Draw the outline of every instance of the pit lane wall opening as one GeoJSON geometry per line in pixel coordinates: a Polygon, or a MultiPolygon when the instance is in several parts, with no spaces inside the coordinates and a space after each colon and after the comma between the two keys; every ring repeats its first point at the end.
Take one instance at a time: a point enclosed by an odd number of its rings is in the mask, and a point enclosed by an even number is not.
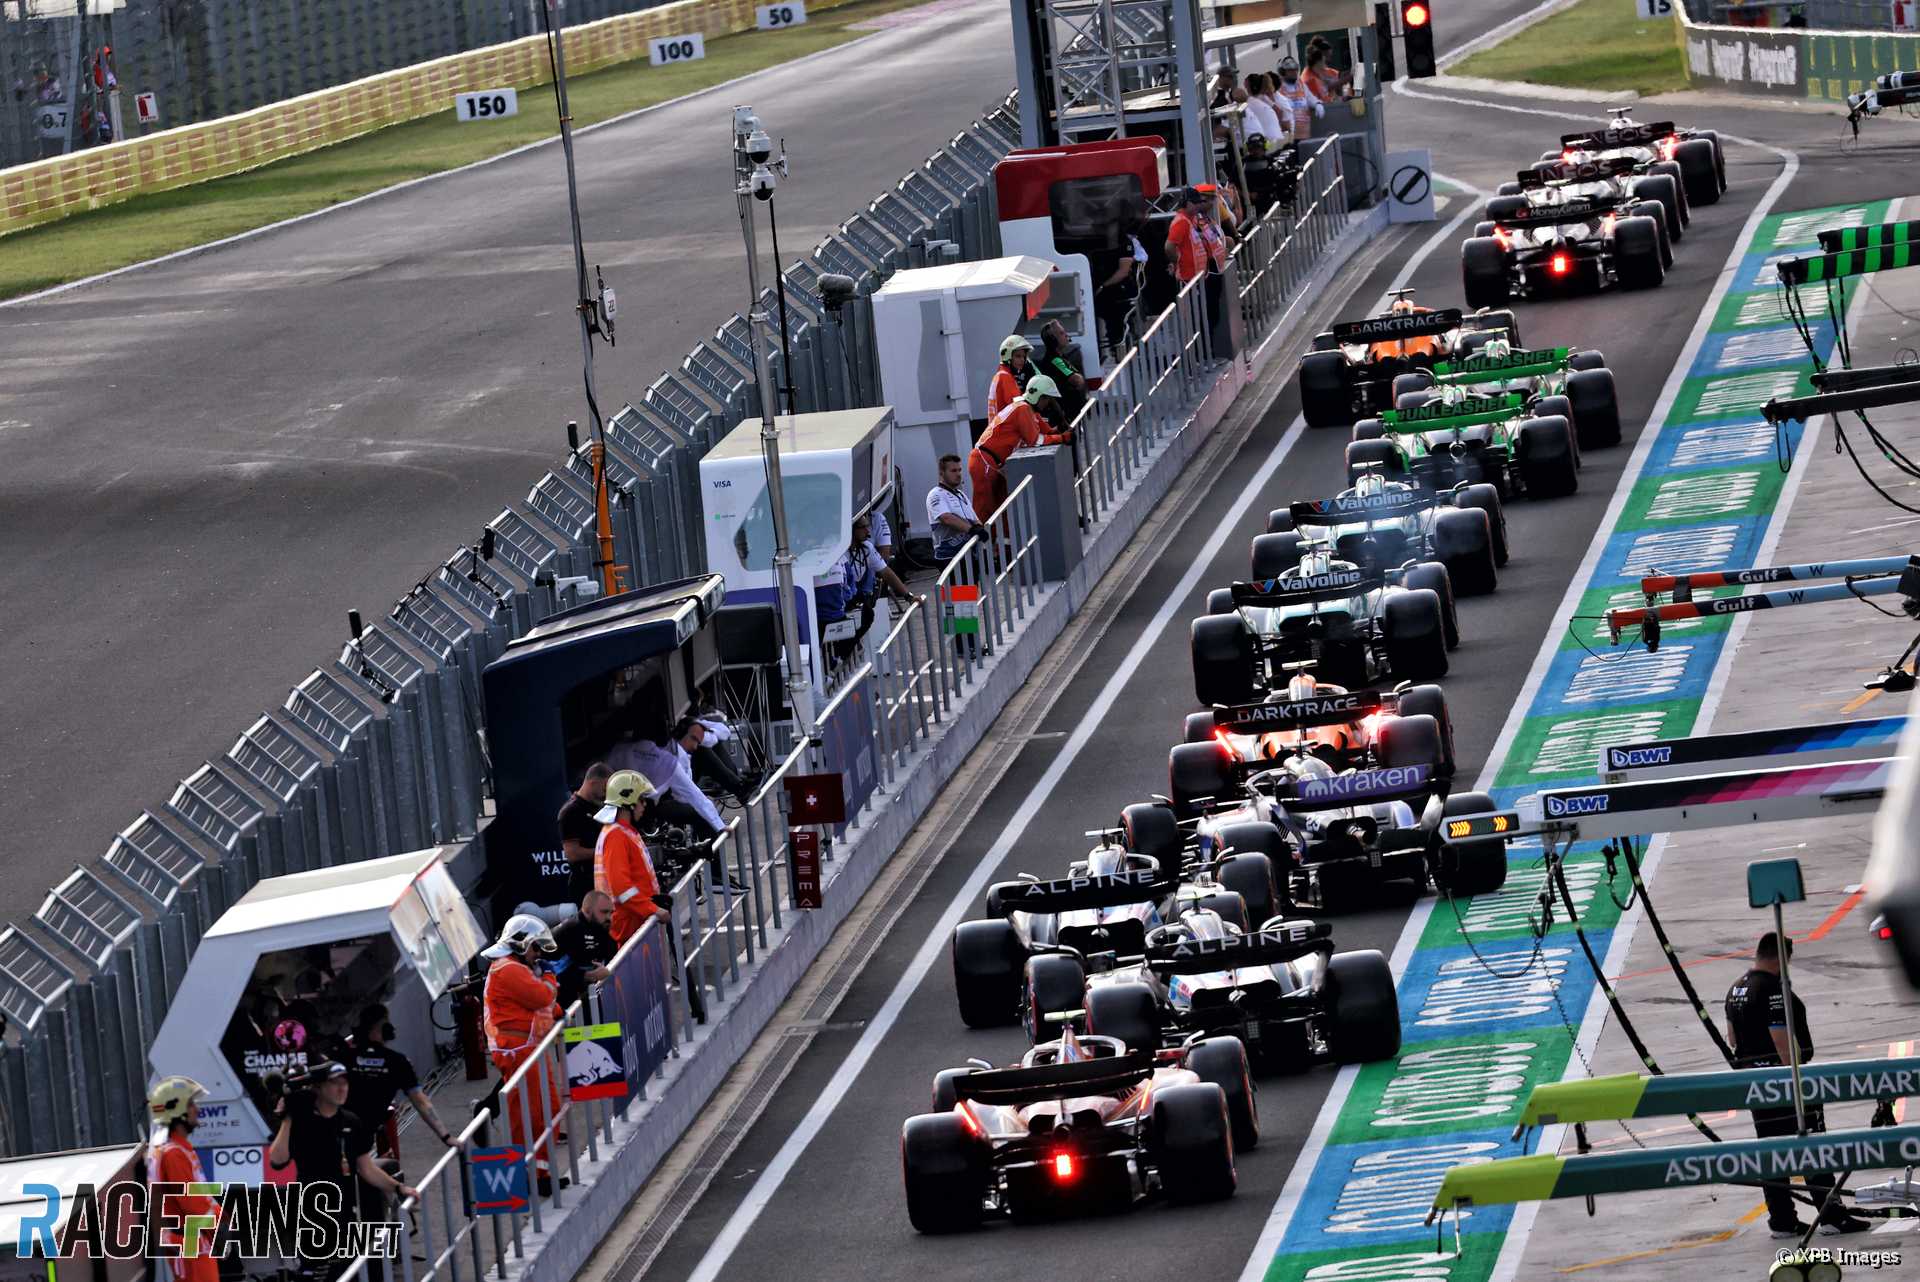
{"type": "MultiPolygon", "coordinates": [[[[1448,1165],[1475,1164],[1534,1152],[1539,1132],[1518,1143],[1510,1137],[1533,1085],[1584,1075],[1574,1047],[1596,986],[1569,925],[1558,920],[1536,947],[1529,920],[1545,876],[1537,840],[1511,844],[1509,878],[1500,892],[1468,901],[1423,900],[1396,952],[1404,1043],[1396,1060],[1347,1071],[1315,1125],[1328,1139],[1293,1203],[1276,1211],[1277,1248],[1264,1273],[1265,1282],[1324,1282],[1357,1278],[1488,1282],[1515,1214],[1511,1205],[1475,1206],[1461,1216],[1461,1253],[1434,1253],[1435,1231],[1423,1222],[1448,1165]]],[[[1668,631],[1657,654],[1612,649],[1601,618],[1608,607],[1638,604],[1637,578],[1656,567],[1678,573],[1752,561],[1766,537],[1785,478],[1776,465],[1774,433],[1756,409],[1771,395],[1805,394],[1807,357],[1778,301],[1772,262],[1813,249],[1823,228],[1872,224],[1889,216],[1887,202],[1770,215],[1757,224],[1707,305],[1709,323],[1688,365],[1676,370],[1629,463],[1624,497],[1599,539],[1598,555],[1570,611],[1590,632],[1549,639],[1553,654],[1505,753],[1489,766],[1494,799],[1503,807],[1544,788],[1596,783],[1599,752],[1607,744],[1691,734],[1726,642],[1730,618],[1688,620],[1668,631]]],[[[1595,952],[1605,957],[1622,914],[1596,841],[1576,844],[1564,869],[1595,952]]],[[[1822,352],[1834,344],[1832,324],[1822,321],[1812,335],[1822,352]]],[[[1788,426],[1796,448],[1803,427],[1788,426]]]]}
{"type": "Polygon", "coordinates": [[[1844,108],[1847,96],[1870,88],[1879,75],[1920,68],[1920,33],[1763,29],[1696,23],[1688,17],[1682,4],[1673,9],[1676,35],[1691,86],[1780,99],[1804,99],[1832,102],[1844,108]]]}
{"type": "MultiPolygon", "coordinates": [[[[551,80],[543,36],[531,36],[387,72],[232,115],[0,171],[0,235],[137,196],[210,180],[341,142],[391,125],[452,109],[455,93],[507,85],[522,89],[551,80]]],[[[680,0],[671,3],[564,29],[564,53],[569,73],[576,76],[647,55],[652,38],[699,32],[710,38],[756,28],[756,0],[680,0]]],[[[831,8],[845,0],[815,0],[813,10],[831,8]]]]}

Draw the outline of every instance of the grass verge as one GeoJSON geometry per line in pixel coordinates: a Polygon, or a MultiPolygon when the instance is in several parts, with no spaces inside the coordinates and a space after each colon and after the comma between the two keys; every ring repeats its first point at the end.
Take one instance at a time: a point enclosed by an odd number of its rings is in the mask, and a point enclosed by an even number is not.
{"type": "Polygon", "coordinates": [[[1508,39],[1447,69],[1453,74],[1602,91],[1632,90],[1645,95],[1688,88],[1687,78],[1671,19],[1639,20],[1627,0],[1581,0],[1577,4],[1527,28],[1508,39]]]}
{"type": "MultiPolygon", "coordinates": [[[[459,167],[557,134],[551,88],[543,85],[521,91],[521,114],[501,122],[456,123],[450,101],[443,112],[245,172],[104,207],[0,238],[0,299],[14,297],[230,236],[342,202],[405,181],[459,167]]],[[[859,0],[810,15],[807,25],[778,32],[749,31],[708,40],[706,59],[687,65],[653,68],[643,59],[569,79],[570,104],[578,128],[852,41],[863,33],[849,30],[850,24],[921,4],[925,0],[859,0]]]]}

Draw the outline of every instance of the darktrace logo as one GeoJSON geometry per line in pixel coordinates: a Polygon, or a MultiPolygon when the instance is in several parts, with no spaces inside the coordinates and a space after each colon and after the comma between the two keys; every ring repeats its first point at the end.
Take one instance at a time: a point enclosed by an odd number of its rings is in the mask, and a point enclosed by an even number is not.
{"type": "Polygon", "coordinates": [[[23,1183],[24,1198],[44,1203],[38,1214],[28,1208],[21,1216],[16,1247],[17,1258],[55,1260],[74,1258],[129,1260],[173,1258],[347,1260],[363,1257],[395,1258],[399,1253],[399,1221],[360,1221],[350,1216],[341,1188],[329,1182],[250,1186],[245,1184],[142,1182],[127,1180],[101,1186],[80,1184],[67,1196],[53,1184],[23,1183]],[[215,1198],[212,1209],[196,1212],[181,1204],[215,1198]],[[56,1235],[55,1227],[70,1202],[65,1227],[56,1235]]]}

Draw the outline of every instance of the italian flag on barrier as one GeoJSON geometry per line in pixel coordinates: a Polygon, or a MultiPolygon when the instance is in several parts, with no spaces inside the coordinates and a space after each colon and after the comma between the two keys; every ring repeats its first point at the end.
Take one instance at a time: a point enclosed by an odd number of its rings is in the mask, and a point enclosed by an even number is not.
{"type": "Polygon", "coordinates": [[[978,585],[953,585],[941,591],[941,614],[943,631],[948,635],[969,634],[977,635],[980,631],[979,590],[978,585]]]}

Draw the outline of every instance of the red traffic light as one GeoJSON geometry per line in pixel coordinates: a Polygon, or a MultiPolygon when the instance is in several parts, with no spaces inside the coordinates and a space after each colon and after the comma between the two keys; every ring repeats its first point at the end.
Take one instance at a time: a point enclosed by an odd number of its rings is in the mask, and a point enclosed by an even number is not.
{"type": "Polygon", "coordinates": [[[1428,5],[1417,0],[1404,4],[1402,11],[1403,23],[1406,28],[1424,27],[1428,24],[1431,16],[1428,5]]]}

